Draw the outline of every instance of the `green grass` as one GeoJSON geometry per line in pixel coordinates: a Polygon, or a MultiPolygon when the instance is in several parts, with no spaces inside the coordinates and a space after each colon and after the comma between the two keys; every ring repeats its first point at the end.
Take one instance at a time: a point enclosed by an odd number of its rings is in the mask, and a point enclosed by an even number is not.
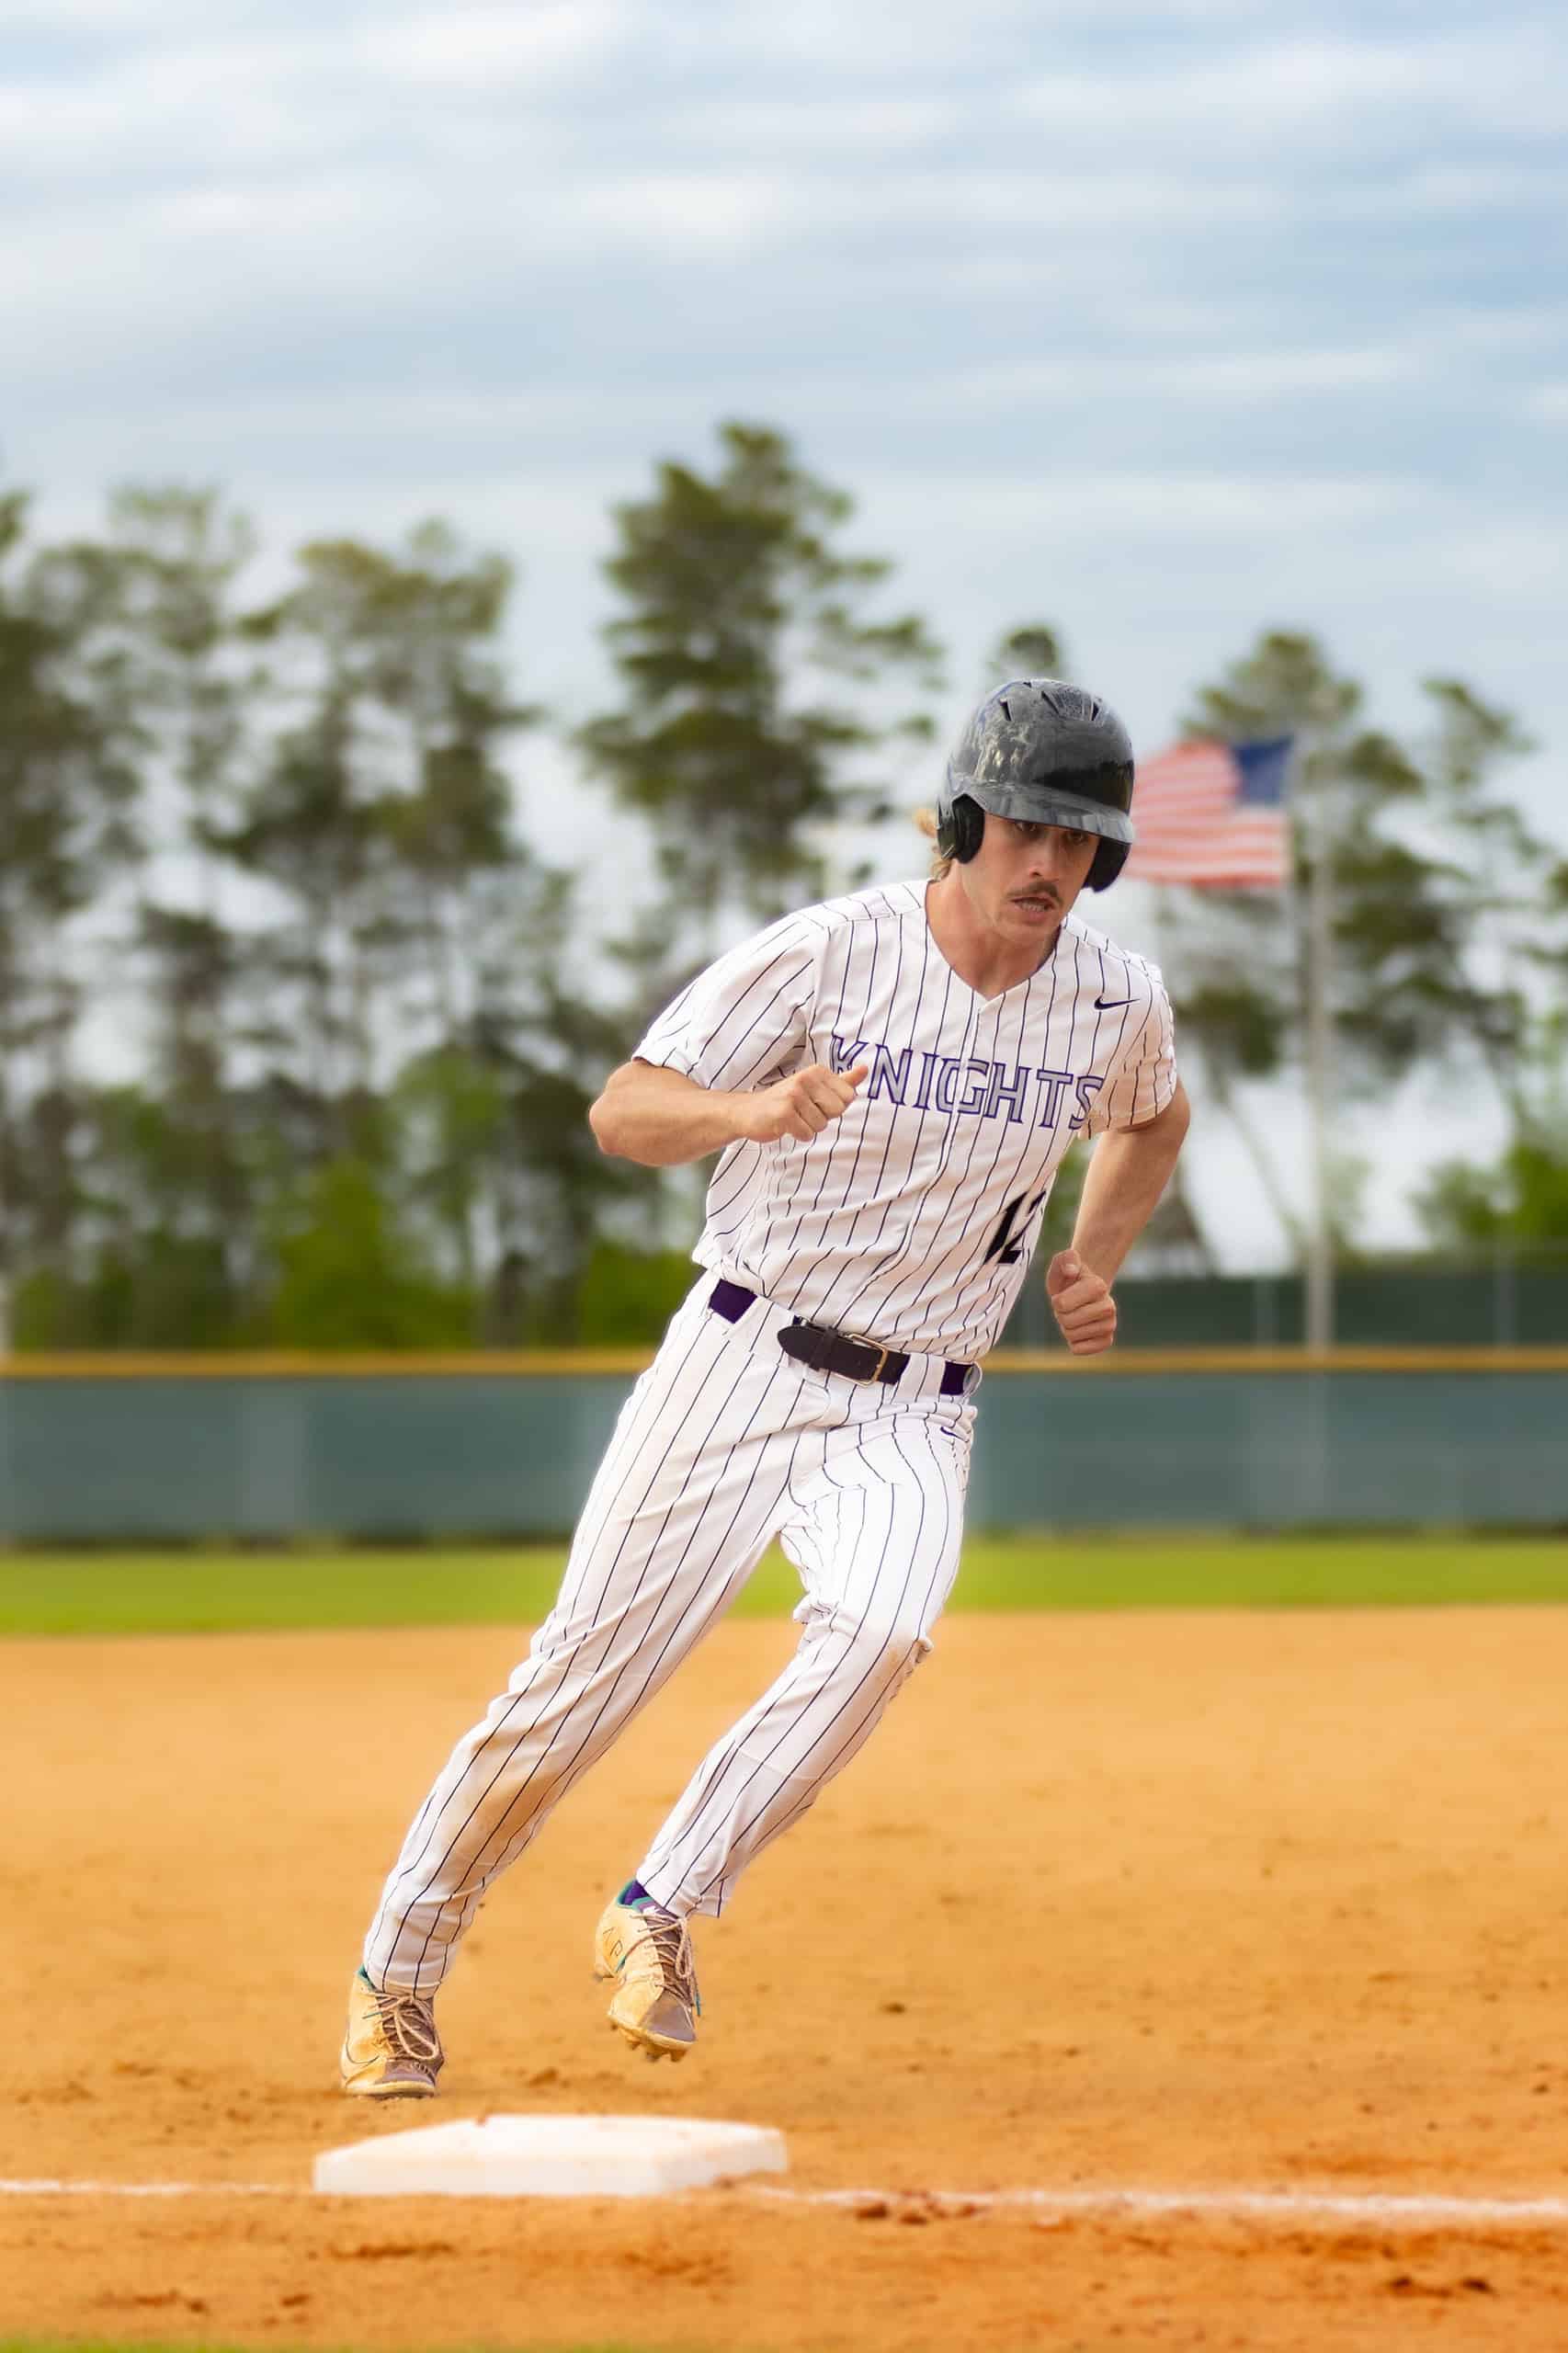
{"type": "MultiPolygon", "coordinates": [[[[509,1551],[53,1552],[0,1554],[0,1634],[146,1633],[442,1624],[534,1624],[550,1608],[564,1556],[559,1546],[509,1551]]],[[[1568,1600],[1568,1540],[1429,1537],[1283,1538],[1043,1534],[1038,1537],[977,1538],[967,1546],[953,1607],[978,1609],[1358,1606],[1568,1600]]],[[[780,1615],[800,1598],[794,1571],[775,1552],[762,1565],[736,1605],[740,1615],[780,1615]]]]}

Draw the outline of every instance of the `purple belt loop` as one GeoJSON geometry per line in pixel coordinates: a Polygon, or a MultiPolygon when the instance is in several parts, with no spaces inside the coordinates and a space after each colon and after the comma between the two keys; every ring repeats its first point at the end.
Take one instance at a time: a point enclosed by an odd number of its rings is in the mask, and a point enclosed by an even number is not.
{"type": "Polygon", "coordinates": [[[758,1294],[727,1279],[719,1279],[709,1297],[708,1307],[732,1324],[737,1324],[750,1306],[756,1302],[758,1294]]]}

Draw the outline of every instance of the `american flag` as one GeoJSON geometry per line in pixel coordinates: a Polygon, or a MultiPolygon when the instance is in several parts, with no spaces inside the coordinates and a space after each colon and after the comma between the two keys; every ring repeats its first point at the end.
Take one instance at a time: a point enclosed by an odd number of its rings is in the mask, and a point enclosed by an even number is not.
{"type": "Polygon", "coordinates": [[[1286,804],[1286,787],[1294,739],[1288,736],[1233,745],[1201,740],[1183,742],[1137,764],[1133,812],[1136,837],[1126,869],[1129,879],[1215,888],[1281,889],[1290,872],[1290,830],[1286,804]]]}

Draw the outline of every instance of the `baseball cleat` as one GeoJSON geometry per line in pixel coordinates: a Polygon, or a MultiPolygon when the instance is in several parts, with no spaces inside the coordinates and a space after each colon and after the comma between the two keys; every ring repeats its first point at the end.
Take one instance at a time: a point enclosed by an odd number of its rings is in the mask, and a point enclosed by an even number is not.
{"type": "Polygon", "coordinates": [[[690,1936],[682,1918],[653,1906],[625,1905],[616,1899],[603,1913],[595,1936],[595,1976],[602,1981],[619,1981],[608,2011],[608,2023],[632,2047],[655,2061],[664,2055],[678,2062],[695,2042],[695,2019],[700,2008],[690,1936]]]}
{"type": "Polygon", "coordinates": [[[414,1994],[377,1990],[361,1967],[351,1983],[348,2018],[340,2060],[343,2090],[349,2095],[382,2100],[434,2097],[444,2055],[430,2001],[414,1994]]]}

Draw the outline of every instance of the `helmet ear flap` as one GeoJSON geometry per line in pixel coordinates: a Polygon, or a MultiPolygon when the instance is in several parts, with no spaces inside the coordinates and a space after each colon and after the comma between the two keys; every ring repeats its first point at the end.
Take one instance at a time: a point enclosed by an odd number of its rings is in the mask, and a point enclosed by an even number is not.
{"type": "Polygon", "coordinates": [[[1094,891],[1103,891],[1115,881],[1126,861],[1131,845],[1103,837],[1099,842],[1085,879],[1087,888],[1094,891]]]}
{"type": "Polygon", "coordinates": [[[938,813],[937,845],[939,856],[951,858],[961,864],[969,862],[979,849],[983,832],[984,811],[971,796],[961,794],[955,796],[949,810],[938,813]]]}

